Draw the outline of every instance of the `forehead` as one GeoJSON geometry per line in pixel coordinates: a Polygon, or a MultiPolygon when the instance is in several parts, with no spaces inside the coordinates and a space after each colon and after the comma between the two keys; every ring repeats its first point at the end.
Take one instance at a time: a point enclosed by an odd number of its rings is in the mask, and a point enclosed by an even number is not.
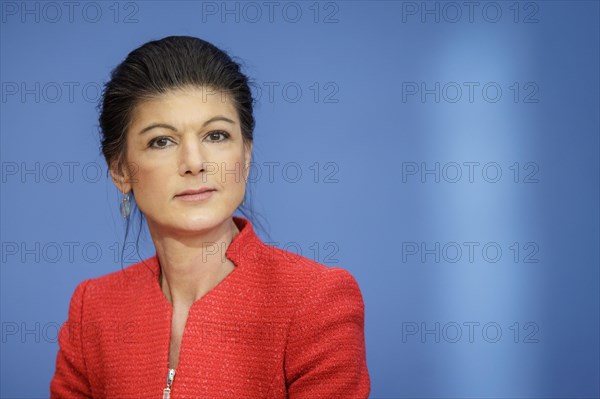
{"type": "Polygon", "coordinates": [[[229,95],[221,91],[217,91],[211,88],[201,87],[188,87],[180,89],[174,89],[167,92],[142,101],[136,105],[133,113],[132,124],[144,123],[150,120],[157,121],[170,121],[174,123],[191,124],[197,123],[201,124],[205,121],[217,115],[221,115],[226,116],[233,120],[238,121],[237,113],[234,103],[229,95]]]}

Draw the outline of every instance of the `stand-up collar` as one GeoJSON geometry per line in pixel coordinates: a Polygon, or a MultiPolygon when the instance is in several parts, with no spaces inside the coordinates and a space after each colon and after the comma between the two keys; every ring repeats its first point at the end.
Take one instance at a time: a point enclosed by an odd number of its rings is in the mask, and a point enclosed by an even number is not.
{"type": "MultiPolygon", "coordinates": [[[[250,221],[244,217],[236,216],[231,216],[239,231],[239,232],[232,240],[224,255],[235,264],[236,268],[243,266],[249,262],[257,261],[267,250],[265,245],[256,234],[250,221]]],[[[153,273],[158,276],[160,272],[160,264],[158,260],[158,255],[156,254],[148,260],[152,268],[153,273]]]]}
{"type": "Polygon", "coordinates": [[[233,239],[226,251],[226,257],[239,266],[246,262],[258,259],[265,249],[265,245],[256,234],[250,221],[245,218],[237,216],[233,216],[233,220],[238,228],[239,232],[233,239]]]}

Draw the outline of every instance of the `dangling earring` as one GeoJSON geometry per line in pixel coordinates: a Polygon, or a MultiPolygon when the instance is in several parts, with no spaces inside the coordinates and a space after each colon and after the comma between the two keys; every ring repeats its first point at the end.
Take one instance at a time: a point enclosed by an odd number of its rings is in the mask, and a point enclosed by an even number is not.
{"type": "Polygon", "coordinates": [[[123,218],[127,219],[131,211],[131,204],[129,198],[129,194],[124,194],[122,202],[120,205],[120,212],[123,217],[123,218]]]}

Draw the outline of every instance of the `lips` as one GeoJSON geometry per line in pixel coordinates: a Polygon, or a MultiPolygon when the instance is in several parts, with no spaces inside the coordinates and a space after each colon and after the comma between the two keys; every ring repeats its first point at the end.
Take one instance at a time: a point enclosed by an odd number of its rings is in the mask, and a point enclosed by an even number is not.
{"type": "Polygon", "coordinates": [[[196,189],[190,189],[179,192],[176,196],[177,197],[181,196],[194,195],[205,193],[206,192],[215,191],[217,190],[207,187],[202,187],[204,188],[196,189]]]}

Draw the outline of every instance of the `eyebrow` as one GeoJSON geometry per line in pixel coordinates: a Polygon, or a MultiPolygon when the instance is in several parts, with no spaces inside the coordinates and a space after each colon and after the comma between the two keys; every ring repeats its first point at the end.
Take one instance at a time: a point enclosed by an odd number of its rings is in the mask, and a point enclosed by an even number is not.
{"type": "MultiPolygon", "coordinates": [[[[155,123],[146,127],[139,132],[140,136],[141,135],[154,128],[164,128],[177,132],[176,128],[168,124],[162,123],[155,123]]],[[[203,127],[204,127],[213,122],[218,121],[223,121],[228,122],[232,124],[236,123],[232,120],[224,116],[220,115],[212,118],[206,121],[202,126],[203,127]]]]}

